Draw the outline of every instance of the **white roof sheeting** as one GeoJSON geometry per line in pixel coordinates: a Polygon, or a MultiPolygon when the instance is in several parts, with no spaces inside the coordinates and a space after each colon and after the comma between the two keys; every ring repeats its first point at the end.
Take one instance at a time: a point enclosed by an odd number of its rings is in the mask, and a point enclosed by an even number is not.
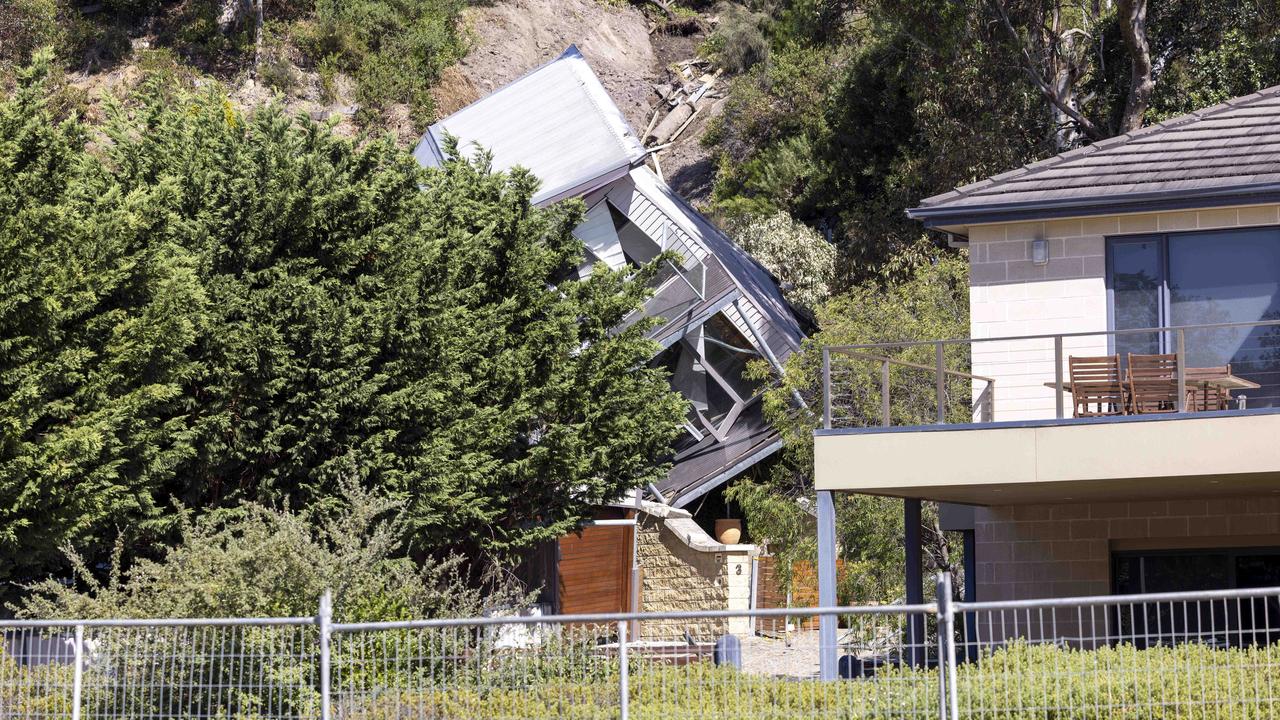
{"type": "Polygon", "coordinates": [[[494,169],[507,170],[519,165],[528,169],[543,182],[533,201],[539,205],[582,194],[625,173],[645,155],[645,148],[575,46],[571,46],[560,56],[432,126],[423,137],[414,153],[420,163],[435,167],[442,163],[445,134],[458,138],[460,151],[471,155],[480,146],[492,152],[494,169]]]}
{"type": "MultiPolygon", "coordinates": [[[[784,298],[776,282],[761,265],[690,206],[648,168],[642,166],[631,171],[629,177],[636,191],[652,203],[683,233],[694,239],[720,262],[748,300],[746,304],[748,315],[744,320],[756,325],[766,337],[771,349],[782,361],[800,347],[804,333],[792,307],[784,298]]],[[[739,315],[733,312],[731,319],[739,315]]]]}

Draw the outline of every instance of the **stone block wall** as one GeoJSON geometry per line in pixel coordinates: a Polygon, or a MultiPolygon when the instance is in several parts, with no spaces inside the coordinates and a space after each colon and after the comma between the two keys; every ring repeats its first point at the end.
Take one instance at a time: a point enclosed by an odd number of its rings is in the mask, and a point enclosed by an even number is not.
{"type": "MultiPolygon", "coordinates": [[[[747,545],[728,546],[715,544],[691,519],[670,520],[641,513],[638,522],[638,541],[637,550],[642,577],[641,608],[643,612],[718,610],[748,607],[750,595],[751,554],[754,548],[747,545]],[[680,537],[681,530],[688,536],[680,537]]],[[[697,640],[711,640],[727,632],[741,633],[749,628],[748,619],[676,620],[646,621],[641,625],[641,638],[647,640],[682,639],[686,630],[697,640]]]]}
{"type": "MultiPolygon", "coordinates": [[[[1280,546],[1280,495],[1233,498],[1191,499],[976,508],[975,519],[978,601],[994,601],[1112,594],[1112,553],[1116,551],[1280,546]]],[[[1032,614],[1009,611],[988,613],[977,618],[979,637],[989,640],[1021,635],[1036,640],[1036,634],[1087,639],[1107,636],[1113,617],[1104,607],[1090,610],[1063,609],[1032,614]]]]}

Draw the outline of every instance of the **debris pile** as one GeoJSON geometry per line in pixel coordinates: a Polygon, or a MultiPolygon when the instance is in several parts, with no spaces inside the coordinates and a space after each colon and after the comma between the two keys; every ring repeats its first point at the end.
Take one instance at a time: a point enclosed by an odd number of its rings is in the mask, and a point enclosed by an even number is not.
{"type": "Polygon", "coordinates": [[[657,175],[662,176],[659,156],[663,150],[677,142],[688,127],[701,115],[709,115],[718,110],[717,104],[723,97],[724,88],[717,85],[723,70],[710,71],[710,62],[699,59],[689,59],[675,63],[668,68],[669,76],[668,81],[655,84],[653,88],[659,99],[643,135],[642,139],[652,157],[657,175]]]}

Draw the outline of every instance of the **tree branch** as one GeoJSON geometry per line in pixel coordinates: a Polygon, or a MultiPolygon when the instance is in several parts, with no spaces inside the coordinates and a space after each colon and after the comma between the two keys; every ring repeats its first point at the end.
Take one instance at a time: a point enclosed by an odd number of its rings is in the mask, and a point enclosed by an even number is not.
{"type": "Polygon", "coordinates": [[[1044,78],[1019,35],[1003,5],[1002,0],[992,0],[992,4],[1011,38],[1021,50],[1023,69],[1044,98],[1079,127],[1090,139],[1096,141],[1106,139],[1109,135],[1091,120],[1080,113],[1078,109],[1063,101],[1053,90],[1044,78]]]}
{"type": "Polygon", "coordinates": [[[1131,61],[1131,74],[1130,87],[1120,128],[1121,132],[1130,132],[1140,128],[1154,91],[1153,68],[1146,31],[1147,0],[1117,0],[1117,11],[1121,21],[1121,33],[1131,61]]]}

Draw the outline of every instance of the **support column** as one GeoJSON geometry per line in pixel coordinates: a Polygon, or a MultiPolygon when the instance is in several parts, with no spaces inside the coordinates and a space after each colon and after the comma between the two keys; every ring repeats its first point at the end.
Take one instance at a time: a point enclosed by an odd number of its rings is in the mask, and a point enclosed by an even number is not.
{"type": "MultiPolygon", "coordinates": [[[[836,539],[834,498],[832,491],[817,491],[817,534],[819,607],[833,607],[838,604],[836,589],[836,539]]],[[[837,629],[838,617],[834,615],[824,615],[819,618],[819,644],[820,678],[824,680],[834,680],[837,676],[838,650],[837,645],[837,629]]]]}
{"type": "MultiPolygon", "coordinates": [[[[904,498],[905,560],[905,579],[906,603],[911,605],[924,604],[923,585],[923,553],[921,533],[921,499],[904,498]]],[[[925,666],[926,658],[924,643],[925,637],[925,624],[923,615],[912,615],[908,622],[906,643],[908,650],[908,662],[913,667],[925,666]]]]}
{"type": "MultiPolygon", "coordinates": [[[[977,581],[976,534],[973,528],[962,531],[963,539],[964,567],[964,602],[972,603],[977,601],[977,581]]],[[[974,613],[965,613],[962,617],[966,642],[965,659],[969,662],[977,662],[977,635],[976,618],[974,613]]]]}

